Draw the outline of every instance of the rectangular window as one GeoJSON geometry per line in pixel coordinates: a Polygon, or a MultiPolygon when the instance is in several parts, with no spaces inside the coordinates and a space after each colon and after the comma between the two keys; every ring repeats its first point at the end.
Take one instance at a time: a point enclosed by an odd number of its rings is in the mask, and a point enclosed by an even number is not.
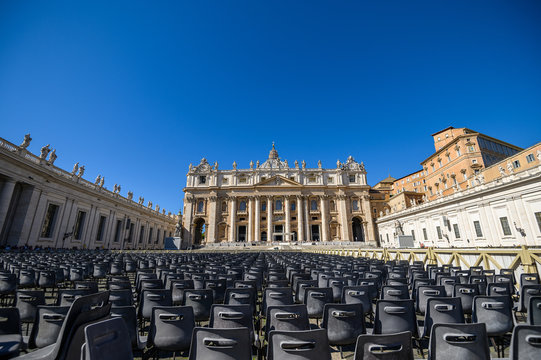
{"type": "Polygon", "coordinates": [[[504,236],[511,236],[512,234],[507,217],[499,217],[502,229],[504,236]]]}
{"type": "Polygon", "coordinates": [[[460,149],[457,149],[456,151],[457,157],[460,157],[461,155],[460,149]]]}
{"type": "Polygon", "coordinates": [[[415,235],[415,233],[413,229],[412,228],[411,233],[412,237],[414,241],[416,240],[415,235]]]}
{"type": "Polygon", "coordinates": [[[480,223],[479,221],[475,221],[473,222],[476,234],[477,237],[480,238],[483,236],[481,228],[480,223]]]}
{"type": "Polygon", "coordinates": [[[355,183],[356,179],[355,180],[355,175],[349,175],[349,182],[351,183],[355,183]]]}
{"type": "Polygon", "coordinates": [[[201,184],[205,184],[206,182],[206,176],[199,176],[199,183],[201,184]]]}
{"type": "Polygon", "coordinates": [[[76,220],[74,228],[74,239],[77,240],[81,240],[82,235],[85,223],[86,216],[86,212],[82,211],[78,211],[76,220]]]}
{"type": "Polygon", "coordinates": [[[513,166],[514,168],[518,168],[520,167],[520,163],[519,160],[515,160],[514,162],[513,160],[513,166]]]}
{"type": "Polygon", "coordinates": [[[161,234],[161,230],[159,228],[157,231],[157,234],[155,242],[156,244],[159,243],[161,234]]]}
{"type": "Polygon", "coordinates": [[[122,222],[121,220],[117,220],[116,229],[115,233],[114,242],[119,242],[121,236],[122,226],[122,222]]]}
{"type": "Polygon", "coordinates": [[[104,216],[100,216],[100,220],[99,220],[97,233],[96,237],[96,241],[103,241],[104,231],[105,233],[106,217],[104,216]]]}
{"type": "Polygon", "coordinates": [[[267,206],[266,202],[262,202],[261,205],[261,211],[266,211],[266,204],[267,206]]]}
{"type": "Polygon", "coordinates": [[[453,224],[453,228],[455,236],[456,239],[460,239],[460,234],[458,224],[453,224]]]}
{"type": "Polygon", "coordinates": [[[334,178],[333,177],[329,177],[328,179],[328,183],[331,184],[335,183],[334,182],[334,178]]]}
{"type": "Polygon", "coordinates": [[[527,163],[531,163],[531,162],[535,161],[535,158],[533,154],[528,154],[526,157],[527,163]]]}
{"type": "Polygon", "coordinates": [[[247,182],[247,178],[243,177],[239,178],[239,183],[242,184],[246,184],[247,182]]]}
{"type": "Polygon", "coordinates": [[[131,224],[130,225],[128,238],[128,242],[130,242],[131,243],[133,239],[134,225],[133,223],[131,224]]]}
{"type": "Polygon", "coordinates": [[[45,238],[51,238],[53,234],[55,225],[57,219],[57,215],[59,208],[59,206],[54,204],[49,204],[46,212],[41,232],[40,237],[45,238]]]}
{"type": "Polygon", "coordinates": [[[472,145],[468,147],[469,152],[474,152],[475,151],[475,147],[472,145]]]}
{"type": "Polygon", "coordinates": [[[229,181],[228,182],[229,179],[225,177],[224,177],[222,181],[223,184],[226,185],[227,185],[229,181]]]}
{"type": "Polygon", "coordinates": [[[440,239],[442,239],[442,234],[440,226],[436,226],[437,233],[438,239],[442,240],[440,239]]]}
{"type": "Polygon", "coordinates": [[[537,212],[534,214],[536,219],[539,230],[541,233],[541,212],[537,212]]]}
{"type": "Polygon", "coordinates": [[[141,243],[143,243],[144,237],[144,233],[145,227],[142,225],[140,229],[140,234],[138,242],[141,243]]]}
{"type": "Polygon", "coordinates": [[[423,230],[423,237],[425,241],[428,240],[427,232],[426,228],[421,229],[423,230]]]}
{"type": "Polygon", "coordinates": [[[152,240],[153,230],[152,226],[149,230],[148,242],[146,243],[151,244],[152,240]]]}
{"type": "Polygon", "coordinates": [[[389,242],[389,236],[390,235],[386,234],[386,240],[388,244],[389,242]]]}

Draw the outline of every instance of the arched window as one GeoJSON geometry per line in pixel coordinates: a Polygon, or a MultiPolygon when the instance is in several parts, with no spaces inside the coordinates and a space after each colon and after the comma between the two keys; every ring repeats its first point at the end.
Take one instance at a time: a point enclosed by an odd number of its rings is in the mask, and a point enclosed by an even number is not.
{"type": "Polygon", "coordinates": [[[242,200],[244,201],[240,201],[239,206],[239,211],[243,212],[246,211],[246,201],[242,200]]]}
{"type": "Polygon", "coordinates": [[[310,206],[311,211],[317,211],[318,207],[317,209],[317,201],[315,200],[311,200],[310,205],[311,203],[311,208],[310,206]]]}
{"type": "Polygon", "coordinates": [[[204,210],[204,203],[203,201],[199,201],[197,205],[197,211],[198,213],[202,213],[204,210]]]}
{"type": "Polygon", "coordinates": [[[359,210],[358,201],[359,200],[353,200],[352,203],[352,207],[354,211],[359,210]]]}
{"type": "Polygon", "coordinates": [[[275,206],[275,210],[278,211],[282,211],[282,200],[276,200],[275,206]]]}

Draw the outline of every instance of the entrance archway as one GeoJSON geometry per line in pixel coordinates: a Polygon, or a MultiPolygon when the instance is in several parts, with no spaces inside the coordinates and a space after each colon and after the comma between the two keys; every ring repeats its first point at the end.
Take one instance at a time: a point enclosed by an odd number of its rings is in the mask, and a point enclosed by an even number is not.
{"type": "Polygon", "coordinates": [[[194,238],[193,245],[199,245],[204,241],[206,233],[206,225],[204,219],[200,218],[194,221],[194,238]]]}
{"type": "Polygon", "coordinates": [[[364,236],[364,232],[362,222],[359,218],[355,217],[354,217],[352,221],[352,227],[353,241],[364,242],[365,240],[364,236]]]}

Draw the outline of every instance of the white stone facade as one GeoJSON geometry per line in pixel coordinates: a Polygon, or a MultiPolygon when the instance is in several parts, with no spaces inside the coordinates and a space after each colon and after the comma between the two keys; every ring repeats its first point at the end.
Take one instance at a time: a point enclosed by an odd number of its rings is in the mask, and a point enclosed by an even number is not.
{"type": "Polygon", "coordinates": [[[163,249],[164,238],[174,236],[177,217],[160,211],[159,207],[152,208],[150,203],[145,206],[140,198],[139,203],[133,201],[133,193],[129,192],[127,198],[120,195],[120,186],[115,184],[114,191],[106,190],[102,176],[93,183],[84,179],[84,166],[77,165],[71,173],[55,166],[56,153],[47,146],[42,148],[40,156],[34,155],[26,150],[31,139],[28,134],[22,145],[18,146],[0,138],[0,246],[33,246],[57,248],[163,249]]]}
{"type": "Polygon", "coordinates": [[[446,247],[510,247],[522,245],[533,246],[541,246],[541,168],[539,164],[521,172],[512,172],[487,183],[480,181],[472,182],[471,187],[436,200],[413,206],[407,209],[378,218],[377,224],[381,245],[387,247],[398,247],[397,236],[401,234],[414,235],[416,247],[423,246],[446,247]]]}
{"type": "Polygon", "coordinates": [[[374,223],[370,214],[370,200],[364,165],[355,161],[351,155],[344,164],[338,161],[335,169],[323,169],[320,161],[317,168],[307,168],[304,161],[290,164],[285,160],[281,160],[273,144],[268,159],[262,163],[251,161],[248,169],[239,169],[234,161],[232,170],[220,170],[217,163],[210,165],[205,158],[195,167],[190,164],[185,191],[183,218],[184,232],[183,240],[185,246],[207,243],[234,242],[260,243],[266,241],[360,241],[367,245],[375,245],[374,223]]]}

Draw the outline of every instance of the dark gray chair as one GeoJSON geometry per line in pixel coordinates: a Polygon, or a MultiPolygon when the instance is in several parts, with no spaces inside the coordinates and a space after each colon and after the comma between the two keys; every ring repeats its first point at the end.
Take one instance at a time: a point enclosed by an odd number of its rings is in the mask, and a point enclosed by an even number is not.
{"type": "Polygon", "coordinates": [[[138,325],[136,308],[132,305],[133,306],[114,306],[111,308],[110,317],[118,317],[123,319],[127,328],[131,344],[133,350],[140,350],[144,349],[146,345],[147,337],[140,335],[138,325]]]}
{"type": "Polygon", "coordinates": [[[529,301],[528,322],[529,325],[541,325],[541,296],[532,296],[529,301]]]}
{"type": "Polygon", "coordinates": [[[82,350],[82,359],[87,360],[125,360],[133,359],[133,357],[129,335],[124,321],[119,318],[111,318],[94,323],[89,325],[84,328],[85,338],[85,342],[82,350]]]}
{"type": "Polygon", "coordinates": [[[446,297],[446,292],[445,287],[440,285],[422,285],[417,289],[416,298],[416,311],[424,316],[426,310],[427,300],[433,297],[446,297]]]}
{"type": "Polygon", "coordinates": [[[110,293],[109,301],[112,305],[113,306],[129,306],[133,305],[133,300],[132,291],[127,289],[123,290],[111,290],[110,293]]]}
{"type": "Polygon", "coordinates": [[[56,306],[37,306],[36,315],[29,340],[29,348],[42,348],[55,343],[59,334],[70,307],[71,306],[64,306],[60,307],[56,306]]]}
{"type": "Polygon", "coordinates": [[[454,284],[453,297],[457,297],[461,299],[462,307],[464,314],[472,314],[473,302],[474,297],[479,295],[479,289],[478,285],[474,284],[466,284],[458,283],[454,284]]]}
{"type": "Polygon", "coordinates": [[[294,289],[295,291],[295,297],[294,299],[296,303],[304,303],[305,291],[306,288],[311,287],[317,287],[317,280],[305,279],[300,279],[296,281],[294,289]]]}
{"type": "Polygon", "coordinates": [[[520,290],[520,296],[518,306],[518,310],[516,311],[523,313],[527,313],[528,311],[529,301],[530,297],[535,296],[540,296],[541,294],[541,284],[538,284],[534,285],[523,285],[520,290]]]}
{"type": "Polygon", "coordinates": [[[366,332],[365,327],[364,315],[363,308],[361,303],[356,303],[352,304],[326,304],[324,308],[323,319],[320,327],[326,329],[329,344],[339,346],[341,357],[343,357],[342,348],[345,345],[350,345],[355,343],[358,336],[366,332]]]}
{"type": "Polygon", "coordinates": [[[192,332],[195,327],[195,321],[194,312],[191,306],[178,306],[174,307],[154,307],[152,310],[152,315],[150,329],[147,342],[147,346],[152,347],[154,351],[158,352],[162,350],[169,351],[174,353],[187,351],[190,347],[192,332]]]}
{"type": "Polygon", "coordinates": [[[381,291],[381,300],[405,300],[410,298],[409,290],[407,285],[383,285],[381,291]]]}
{"type": "Polygon", "coordinates": [[[274,330],[289,331],[294,331],[309,330],[310,328],[308,315],[306,305],[300,304],[296,304],[294,305],[274,305],[267,308],[265,331],[265,338],[268,338],[269,333],[274,330]]]}
{"type": "Polygon", "coordinates": [[[4,308],[0,308],[0,359],[9,358],[18,355],[23,345],[23,341],[20,317],[18,308],[13,307],[8,307],[4,308]]]}
{"type": "Polygon", "coordinates": [[[541,326],[529,325],[520,324],[516,326],[513,331],[511,340],[509,360],[537,360],[540,358],[541,348],[541,326]]]}
{"type": "Polygon", "coordinates": [[[484,323],[466,324],[447,324],[435,323],[432,327],[429,344],[429,354],[428,358],[432,360],[490,360],[490,353],[485,325],[484,323]]]}
{"type": "Polygon", "coordinates": [[[213,298],[215,303],[223,303],[224,301],[225,293],[227,282],[225,279],[206,279],[208,280],[204,280],[204,285],[203,285],[205,289],[211,289],[213,292],[213,298]]]}
{"type": "Polygon", "coordinates": [[[305,302],[307,309],[308,315],[310,318],[314,318],[321,319],[323,315],[324,305],[328,303],[333,303],[333,293],[331,288],[327,287],[323,288],[319,287],[317,288],[306,288],[305,293],[305,302]]]}
{"type": "Polygon", "coordinates": [[[250,287],[246,288],[227,288],[225,292],[224,299],[224,304],[235,305],[250,305],[252,309],[252,313],[255,313],[256,309],[256,300],[257,296],[255,288],[250,287]]]}
{"type": "Polygon", "coordinates": [[[429,336],[431,331],[432,325],[435,323],[465,323],[465,320],[460,298],[455,297],[428,298],[424,322],[424,329],[421,337],[425,338],[429,336]]]}
{"type": "Polygon", "coordinates": [[[418,333],[416,317],[413,300],[378,300],[376,304],[376,309],[373,334],[384,334],[397,333],[406,331],[410,331],[415,337],[418,333]]]}
{"type": "Polygon", "coordinates": [[[166,289],[157,289],[153,290],[143,290],[141,297],[141,301],[139,305],[138,315],[140,319],[146,320],[150,320],[152,313],[152,308],[156,306],[172,306],[172,300],[171,291],[166,289]]]}
{"type": "Polygon", "coordinates": [[[38,306],[45,305],[45,295],[44,291],[40,290],[18,290],[16,296],[16,306],[19,310],[20,318],[23,323],[34,323],[36,316],[38,306]]]}
{"type": "Polygon", "coordinates": [[[184,300],[184,294],[186,289],[194,289],[194,285],[193,280],[179,279],[174,279],[176,280],[171,280],[169,289],[171,290],[172,294],[172,300],[174,305],[179,305],[183,304],[184,300]]]}
{"type": "Polygon", "coordinates": [[[209,323],[209,327],[214,328],[232,328],[245,327],[249,329],[251,342],[259,349],[260,345],[258,336],[255,330],[253,318],[253,313],[251,305],[247,304],[240,305],[220,304],[213,304],[211,308],[211,313],[209,323]]]}
{"type": "Polygon", "coordinates": [[[502,296],[476,296],[474,300],[472,318],[472,322],[477,323],[484,323],[486,326],[486,331],[487,335],[495,340],[495,346],[498,353],[498,357],[503,356],[503,341],[501,341],[499,345],[496,340],[502,339],[504,335],[511,332],[514,326],[514,317],[512,309],[512,303],[510,297],[506,295],[502,296]]]}
{"type": "Polygon", "coordinates": [[[294,359],[298,360],[302,359],[319,360],[331,360],[330,349],[325,329],[316,329],[318,330],[294,331],[278,331],[280,330],[271,331],[269,335],[269,342],[267,350],[267,360],[271,360],[294,359]]]}
{"type": "Polygon", "coordinates": [[[183,305],[192,307],[194,312],[195,320],[197,322],[205,321],[209,320],[210,315],[210,311],[213,303],[213,293],[211,289],[189,289],[185,291],[185,301],[183,305]]]}
{"type": "Polygon", "coordinates": [[[90,295],[91,291],[90,290],[80,289],[63,289],[58,291],[57,301],[56,305],[59,306],[69,306],[74,302],[76,298],[83,296],[90,295]]]}
{"type": "Polygon", "coordinates": [[[412,333],[408,331],[393,334],[369,335],[360,335],[357,340],[353,360],[414,360],[412,341],[412,333]]]}
{"type": "Polygon", "coordinates": [[[249,328],[233,328],[223,329],[196,327],[193,331],[192,339],[190,349],[189,360],[251,360],[252,354],[252,347],[250,341],[249,328]]]}
{"type": "Polygon", "coordinates": [[[293,293],[291,287],[283,287],[279,288],[268,288],[264,290],[263,297],[262,310],[261,308],[262,315],[266,315],[267,308],[268,306],[281,305],[293,305],[293,293]]]}
{"type": "Polygon", "coordinates": [[[348,281],[347,278],[341,277],[333,277],[328,279],[328,287],[332,288],[333,298],[333,302],[338,302],[341,300],[342,292],[343,288],[348,285],[348,281]]]}

